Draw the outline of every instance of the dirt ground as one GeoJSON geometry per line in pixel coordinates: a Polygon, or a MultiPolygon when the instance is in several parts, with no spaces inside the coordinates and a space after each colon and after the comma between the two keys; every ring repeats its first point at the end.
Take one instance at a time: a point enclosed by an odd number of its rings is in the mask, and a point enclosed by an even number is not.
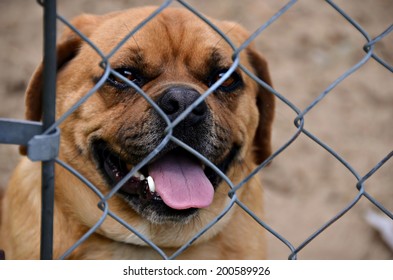
{"type": "MultiPolygon", "coordinates": [[[[362,35],[329,5],[324,1],[301,0],[283,16],[260,35],[256,41],[258,48],[269,61],[275,89],[298,107],[303,110],[335,80],[359,61],[365,54],[362,49],[366,41],[362,35]]],[[[295,246],[299,246],[303,241],[351,202],[357,194],[356,179],[346,168],[321,147],[302,134],[293,144],[275,159],[271,165],[262,172],[266,196],[266,222],[295,246]]],[[[363,177],[385,156],[393,149],[393,84],[392,73],[371,59],[367,64],[340,84],[305,117],[305,128],[323,141],[341,155],[363,177]]],[[[1,0],[0,8],[0,118],[23,118],[23,95],[29,78],[42,56],[42,8],[33,0],[1,0]]],[[[382,240],[377,232],[365,222],[364,216],[367,210],[378,210],[363,197],[355,207],[298,253],[300,259],[393,259],[393,253],[382,240]]],[[[280,9],[288,1],[268,0],[256,0],[198,1],[187,1],[211,17],[237,21],[252,31],[256,29],[280,9]]],[[[337,4],[360,24],[373,39],[393,23],[393,0],[336,0],[337,4]]],[[[101,1],[85,0],[58,0],[58,8],[62,15],[69,18],[83,12],[102,13],[144,4],[157,4],[163,1],[105,0],[101,1]]],[[[393,162],[391,158],[366,184],[366,190],[389,210],[393,212],[393,162]]],[[[275,149],[280,148],[296,131],[293,122],[295,114],[288,106],[278,101],[273,139],[275,149]]],[[[18,158],[17,147],[0,145],[0,186],[4,186],[18,158]]],[[[269,233],[269,259],[286,259],[291,250],[269,233]]],[[[393,32],[375,46],[376,53],[393,66],[393,32]]]]}

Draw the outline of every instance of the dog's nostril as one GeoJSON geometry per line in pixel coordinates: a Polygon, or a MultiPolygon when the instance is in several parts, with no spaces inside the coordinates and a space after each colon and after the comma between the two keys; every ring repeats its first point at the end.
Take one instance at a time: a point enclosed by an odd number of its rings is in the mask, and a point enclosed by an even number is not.
{"type": "Polygon", "coordinates": [[[160,107],[167,115],[171,115],[174,114],[179,111],[181,106],[180,105],[178,101],[174,99],[169,99],[160,105],[160,107]]]}
{"type": "Polygon", "coordinates": [[[198,105],[192,112],[192,113],[196,115],[201,116],[205,115],[207,111],[207,106],[205,102],[203,102],[198,105]]]}
{"type": "MultiPolygon", "coordinates": [[[[191,88],[183,87],[172,87],[164,92],[160,98],[157,103],[162,110],[166,113],[170,120],[174,120],[198,99],[200,95],[197,91],[191,88]]],[[[207,114],[208,108],[205,102],[203,100],[197,107],[192,110],[184,120],[187,124],[192,125],[202,121],[207,114]]]]}

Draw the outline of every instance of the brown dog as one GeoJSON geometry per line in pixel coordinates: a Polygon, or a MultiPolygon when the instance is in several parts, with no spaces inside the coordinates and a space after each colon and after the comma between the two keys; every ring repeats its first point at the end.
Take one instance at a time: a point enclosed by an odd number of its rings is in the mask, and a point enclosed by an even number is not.
{"type": "MultiPolygon", "coordinates": [[[[110,59],[111,68],[136,84],[154,101],[170,121],[174,120],[224,74],[232,64],[233,49],[218,33],[190,12],[182,9],[169,8],[163,11],[126,42],[110,59]]],[[[151,161],[132,176],[108,202],[109,210],[149,239],[170,255],[219,215],[230,201],[228,184],[204,162],[178,146],[174,141],[169,141],[151,161]]],[[[167,121],[137,91],[121,78],[111,74],[103,86],[61,124],[61,145],[59,158],[77,170],[98,188],[105,195],[138,164],[161,144],[166,136],[167,121]]],[[[268,157],[271,151],[270,143],[274,106],[273,96],[240,70],[236,69],[234,73],[180,122],[172,131],[172,136],[197,151],[220,169],[236,184],[244,178],[259,164],[268,157]]],[[[8,259],[39,259],[41,165],[24,158],[14,172],[3,201],[0,247],[5,250],[8,259]]],[[[235,206],[215,225],[194,242],[179,258],[190,259],[251,259],[264,258],[266,253],[264,229],[239,207],[235,206]]],[[[98,221],[103,212],[97,207],[100,198],[71,173],[56,165],[55,202],[54,257],[58,258],[98,221]]],[[[77,35],[70,30],[66,30],[58,44],[57,117],[61,116],[93,87],[103,74],[99,55],[77,35]]],[[[114,219],[108,216],[98,230],[68,257],[74,259],[155,259],[160,257],[151,247],[114,219]]],[[[140,22],[154,11],[154,6],[107,14],[103,16],[83,15],[71,22],[106,54],[140,22]]],[[[34,73],[27,91],[27,119],[41,120],[42,65],[34,73]]],[[[236,193],[238,198],[258,216],[262,217],[263,199],[261,186],[257,178],[253,178],[236,193]]],[[[255,51],[253,46],[248,46],[240,55],[240,62],[267,83],[271,84],[265,60],[255,51]]],[[[248,38],[247,32],[236,23],[212,21],[238,46],[248,38]]]]}

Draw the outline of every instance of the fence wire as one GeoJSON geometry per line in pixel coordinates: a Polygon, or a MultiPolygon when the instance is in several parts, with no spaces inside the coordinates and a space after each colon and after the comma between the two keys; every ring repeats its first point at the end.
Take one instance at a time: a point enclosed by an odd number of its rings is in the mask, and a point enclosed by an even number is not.
{"type": "MultiPolygon", "coordinates": [[[[43,138],[51,136],[56,129],[103,85],[111,74],[136,90],[156,111],[166,123],[165,137],[155,150],[135,166],[106,196],[95,186],[76,170],[56,156],[49,155],[49,159],[40,159],[45,162],[53,161],[67,170],[75,176],[97,195],[100,201],[97,207],[102,210],[102,215],[95,225],[88,230],[80,240],[63,253],[60,259],[66,259],[73,252],[97,230],[108,217],[112,218],[136,235],[165,259],[174,259],[180,255],[207,231],[215,225],[234,205],[238,206],[271,234],[288,247],[289,251],[288,259],[296,259],[299,252],[355,206],[361,198],[365,198],[393,220],[393,213],[388,210],[376,199],[366,191],[365,182],[369,179],[385,164],[393,157],[393,151],[390,152],[375,165],[367,174],[362,176],[355,168],[333,149],[305,128],[304,123],[305,116],[313,110],[317,110],[318,104],[332,93],[333,89],[371,60],[378,62],[388,71],[393,72],[393,67],[375,53],[375,45],[393,31],[393,24],[374,38],[370,37],[366,30],[333,1],[325,1],[365,38],[364,48],[365,54],[356,64],[339,77],[325,89],[303,111],[282,94],[278,92],[241,65],[239,58],[240,53],[277,20],[297,3],[297,0],[288,1],[275,15],[266,22],[260,25],[240,47],[236,47],[231,41],[226,34],[186,1],[180,0],[171,0],[163,1],[156,11],[144,20],[132,30],[108,54],[104,54],[98,47],[75,27],[64,17],[56,13],[55,5],[49,9],[48,5],[52,5],[57,1],[38,1],[52,17],[54,16],[72,30],[94,50],[101,58],[100,65],[105,73],[90,91],[57,120],[43,126],[38,123],[16,121],[7,119],[0,119],[1,132],[0,143],[13,144],[25,144],[31,139],[38,136],[43,138]],[[233,63],[226,73],[205,92],[187,109],[179,116],[175,120],[171,121],[158,105],[138,86],[115,71],[111,66],[109,61],[118,50],[136,33],[140,30],[150,21],[175,2],[179,4],[194,14],[207,24],[225,40],[233,49],[233,63]],[[167,255],[162,249],[137,230],[114,213],[109,207],[108,202],[132,176],[158,154],[171,141],[195,156],[217,173],[231,188],[228,194],[230,201],[226,208],[192,238],[171,255],[167,255]],[[296,116],[294,120],[296,131],[285,144],[280,147],[269,157],[239,183],[235,185],[222,171],[205,157],[173,135],[173,129],[193,110],[219,87],[238,67],[249,76],[275,96],[277,100],[295,112],[296,116]],[[297,246],[293,244],[244,205],[237,197],[237,191],[268,164],[295,142],[300,135],[306,136],[330,154],[351,174],[356,178],[357,183],[353,187],[358,191],[353,200],[328,221],[297,246]]],[[[52,238],[42,234],[41,247],[47,249],[40,253],[42,258],[51,258],[52,238]]],[[[43,220],[42,229],[48,228],[45,223],[49,223],[49,234],[51,235],[51,217],[43,220]]],[[[45,33],[46,43],[53,35],[53,28],[45,33]]],[[[40,142],[35,146],[28,147],[32,150],[42,148],[44,142],[40,142]]],[[[54,174],[44,174],[43,182],[47,182],[54,174]]],[[[55,83],[55,77],[51,77],[51,83],[55,83]]],[[[49,109],[44,107],[43,112],[49,109]]],[[[53,210],[52,205],[47,206],[53,210]]]]}

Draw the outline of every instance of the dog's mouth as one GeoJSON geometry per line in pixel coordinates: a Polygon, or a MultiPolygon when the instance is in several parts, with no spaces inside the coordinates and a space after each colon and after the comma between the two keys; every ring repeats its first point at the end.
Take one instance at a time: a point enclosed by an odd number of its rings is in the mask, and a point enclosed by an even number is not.
{"type": "MultiPolygon", "coordinates": [[[[164,153],[142,168],[134,173],[132,177],[125,182],[117,193],[122,196],[133,206],[136,206],[138,212],[147,207],[155,207],[153,211],[166,212],[161,214],[172,214],[188,216],[193,213],[198,209],[207,207],[212,203],[215,190],[222,179],[210,168],[201,163],[197,158],[180,148],[176,148],[164,153]]],[[[98,141],[93,144],[93,150],[101,172],[111,188],[121,181],[131,170],[133,166],[116,153],[111,150],[108,144],[103,141],[98,141]]],[[[239,149],[234,146],[227,156],[217,167],[225,173],[236,156],[239,149]]]]}

